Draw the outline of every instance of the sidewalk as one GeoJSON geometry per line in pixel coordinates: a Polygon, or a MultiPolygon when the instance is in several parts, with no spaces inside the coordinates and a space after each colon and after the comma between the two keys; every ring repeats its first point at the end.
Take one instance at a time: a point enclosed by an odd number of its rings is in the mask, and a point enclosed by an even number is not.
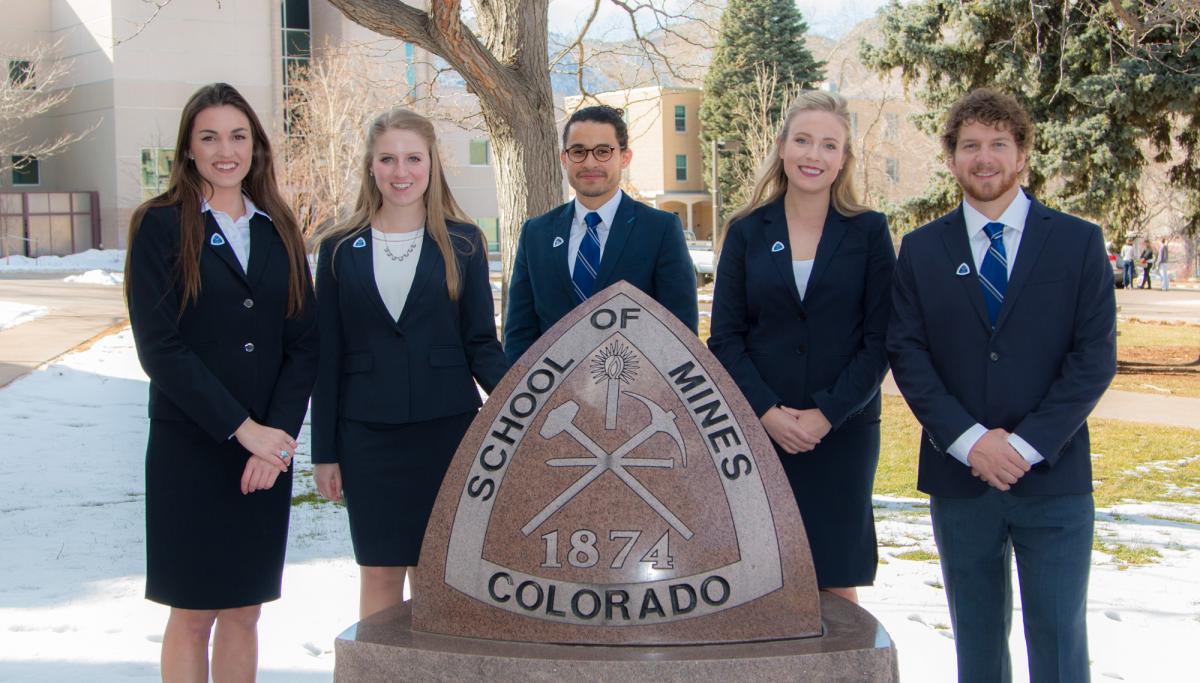
{"type": "Polygon", "coordinates": [[[51,276],[11,276],[0,278],[0,300],[43,306],[49,310],[46,314],[34,320],[0,332],[0,388],[5,386],[47,362],[127,322],[127,314],[121,287],[61,282],[62,274],[51,276]]]}

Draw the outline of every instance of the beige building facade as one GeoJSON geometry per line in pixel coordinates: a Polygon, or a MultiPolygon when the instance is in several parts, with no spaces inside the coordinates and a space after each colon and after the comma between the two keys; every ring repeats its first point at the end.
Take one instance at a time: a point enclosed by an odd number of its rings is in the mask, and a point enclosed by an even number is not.
{"type": "MultiPolygon", "coordinates": [[[[210,0],[173,0],[155,13],[154,4],[136,0],[0,0],[0,44],[10,63],[41,45],[52,46],[52,57],[69,61],[68,77],[53,87],[72,88],[68,101],[30,126],[29,138],[47,139],[64,133],[96,129],[62,153],[36,162],[36,167],[0,177],[0,192],[97,192],[99,208],[98,243],[78,247],[124,248],[129,217],[139,203],[163,190],[172,160],[182,104],[199,86],[216,81],[230,82],[246,97],[272,135],[277,149],[283,129],[287,66],[309,60],[315,45],[369,45],[392,75],[392,80],[419,90],[431,80],[431,58],[417,47],[377,35],[347,20],[325,0],[262,0],[215,3],[210,0]]],[[[438,128],[451,186],[464,209],[495,239],[497,206],[487,137],[447,124],[438,128]]]]}

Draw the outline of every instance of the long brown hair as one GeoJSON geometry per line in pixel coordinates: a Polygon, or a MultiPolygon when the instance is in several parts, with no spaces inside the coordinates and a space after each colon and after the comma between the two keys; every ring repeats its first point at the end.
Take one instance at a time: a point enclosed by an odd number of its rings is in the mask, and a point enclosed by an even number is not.
{"type": "MultiPolygon", "coordinates": [[[[269,216],[286,249],[290,268],[287,316],[294,317],[300,313],[305,299],[306,256],[303,238],[291,209],[278,190],[269,139],[255,112],[236,89],[225,83],[214,83],[202,87],[189,98],[182,111],[173,164],[166,192],[140,205],[132,214],[127,243],[132,246],[147,210],[152,208],[177,207],[179,211],[179,251],[176,267],[176,281],[181,291],[180,312],[199,297],[201,286],[199,263],[205,235],[205,218],[200,209],[208,184],[188,157],[192,132],[196,117],[209,107],[232,106],[242,112],[250,122],[253,150],[251,164],[241,188],[254,204],[269,216]]],[[[130,272],[131,261],[127,259],[125,277],[125,293],[127,301],[135,274],[130,272]]]]}
{"type": "Polygon", "coordinates": [[[838,94],[815,90],[808,90],[800,93],[787,110],[771,151],[758,170],[754,186],[748,202],[729,219],[731,223],[784,196],[788,187],[788,180],[780,154],[793,119],[800,113],[808,111],[823,111],[834,115],[843,125],[846,135],[846,142],[843,146],[844,162],[831,187],[830,202],[834,209],[843,216],[854,216],[870,210],[859,202],[853,186],[855,159],[850,133],[850,119],[846,100],[838,94]]]}
{"type": "MultiPolygon", "coordinates": [[[[472,221],[456,202],[446,180],[439,154],[435,129],[430,120],[405,108],[396,108],[378,115],[367,127],[364,152],[360,169],[360,188],[354,211],[344,220],[317,228],[313,235],[314,249],[319,250],[322,244],[330,240],[337,240],[334,251],[353,233],[372,222],[382,207],[383,198],[370,172],[375,144],[378,138],[390,130],[405,130],[415,132],[423,138],[429,148],[430,178],[424,197],[426,213],[426,229],[437,245],[445,263],[446,285],[451,300],[457,300],[459,293],[459,272],[446,220],[473,225],[472,221]]],[[[464,248],[469,250],[472,246],[468,241],[464,248]]]]}

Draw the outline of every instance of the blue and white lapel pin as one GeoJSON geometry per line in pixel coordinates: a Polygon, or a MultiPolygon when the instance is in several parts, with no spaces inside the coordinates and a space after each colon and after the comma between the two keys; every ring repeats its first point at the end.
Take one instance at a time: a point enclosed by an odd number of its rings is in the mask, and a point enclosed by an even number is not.
{"type": "Polygon", "coordinates": [[[970,274],[970,270],[967,264],[964,262],[959,265],[956,271],[956,276],[966,276],[970,274]]]}
{"type": "Polygon", "coordinates": [[[352,247],[355,248],[363,248],[367,245],[364,237],[360,236],[353,242],[352,247]]]}
{"type": "Polygon", "coordinates": [[[776,253],[780,252],[784,250],[784,244],[780,241],[776,241],[771,248],[771,253],[776,253]]]}
{"type": "Polygon", "coordinates": [[[218,247],[227,243],[220,233],[214,233],[210,239],[210,245],[214,247],[218,247]]]}
{"type": "Polygon", "coordinates": [[[556,236],[553,241],[552,248],[556,248],[564,244],[564,239],[560,236],[556,236]]]}

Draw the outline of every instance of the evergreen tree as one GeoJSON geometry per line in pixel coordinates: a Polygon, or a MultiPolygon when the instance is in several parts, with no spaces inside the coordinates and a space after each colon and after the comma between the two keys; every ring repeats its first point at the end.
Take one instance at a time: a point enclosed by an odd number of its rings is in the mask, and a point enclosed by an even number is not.
{"type": "Polygon", "coordinates": [[[730,0],[721,18],[719,42],[704,83],[704,97],[699,114],[702,125],[701,138],[704,142],[706,177],[711,177],[711,140],[737,143],[727,147],[720,155],[719,178],[723,217],[727,216],[743,202],[748,194],[755,167],[762,160],[751,158],[749,139],[755,135],[745,108],[759,97],[755,90],[756,74],[769,73],[774,80],[775,93],[768,105],[772,119],[777,119],[787,106],[787,94],[798,88],[809,88],[822,81],[824,64],[816,61],[805,45],[804,35],[808,28],[793,0],[730,0]]]}
{"type": "MultiPolygon", "coordinates": [[[[918,127],[936,136],[950,103],[975,87],[992,86],[1012,92],[1028,109],[1037,127],[1026,186],[1045,203],[1101,222],[1109,235],[1119,238],[1142,227],[1146,213],[1140,188],[1143,169],[1151,160],[1170,164],[1170,182],[1196,200],[1200,183],[1200,23],[1195,10],[1173,0],[1048,0],[1032,4],[1022,0],[923,0],[905,6],[895,0],[881,12],[882,44],[861,46],[865,62],[882,73],[899,67],[906,87],[912,85],[929,112],[916,120],[918,127]]],[[[894,226],[909,229],[951,210],[960,197],[952,177],[944,171],[931,180],[924,194],[905,202],[892,218],[894,226]]],[[[1200,203],[1195,202],[1176,230],[1194,233],[1200,223],[1200,203]]]]}

